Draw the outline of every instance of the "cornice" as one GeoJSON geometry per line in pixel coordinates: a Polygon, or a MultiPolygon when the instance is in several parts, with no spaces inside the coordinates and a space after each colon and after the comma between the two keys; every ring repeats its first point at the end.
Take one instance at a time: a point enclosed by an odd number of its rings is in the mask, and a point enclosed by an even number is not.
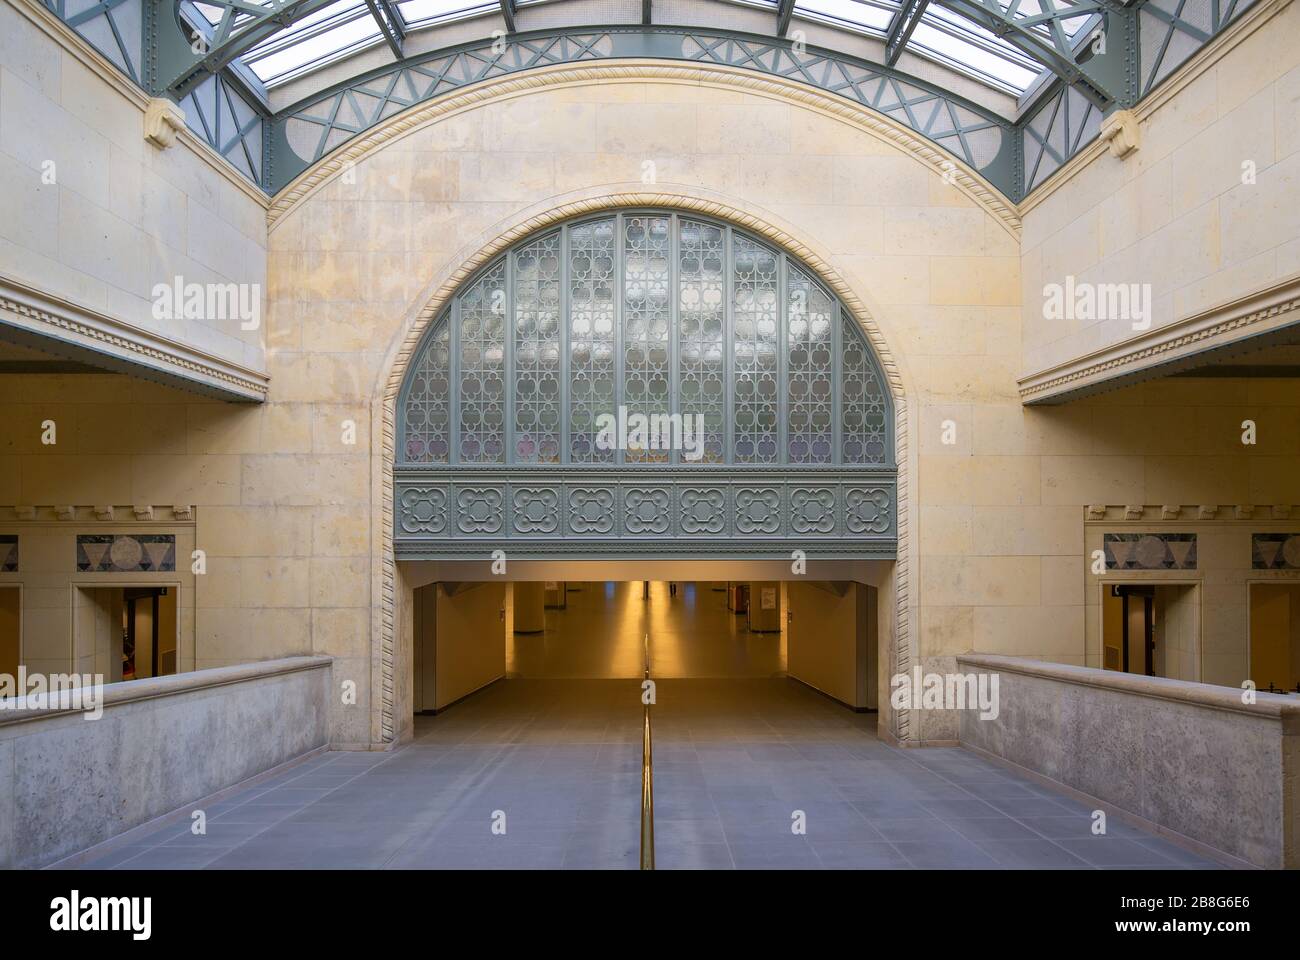
{"type": "Polygon", "coordinates": [[[0,323],[26,334],[39,347],[53,339],[77,355],[93,354],[96,365],[142,375],[225,399],[260,402],[266,398],[270,378],[261,373],[188,346],[132,326],[107,315],[49,295],[0,274],[0,323]]]}
{"type": "MultiPolygon", "coordinates": [[[[1148,95],[1140,100],[1132,109],[1139,124],[1144,123],[1202,75],[1215,66],[1231,51],[1290,4],[1292,0],[1261,0],[1234,20],[1216,37],[1180,66],[1148,95]]],[[[1098,137],[1077,153],[1020,201],[1016,213],[1022,218],[1075,178],[1078,174],[1109,151],[1109,143],[1098,137]]]]}
{"type": "MultiPolygon", "coordinates": [[[[129,79],[97,50],[44,6],[32,0],[5,0],[16,10],[104,82],[139,109],[141,113],[141,140],[144,140],[144,116],[150,99],[147,93],[129,79]]],[[[221,176],[264,209],[270,204],[270,198],[208,144],[192,132],[187,126],[175,132],[177,139],[221,176]]]]}
{"type": "MultiPolygon", "coordinates": [[[[1153,369],[1190,360],[1208,351],[1300,322],[1300,279],[1298,275],[1264,290],[1226,303],[1140,335],[1018,379],[1019,394],[1025,403],[1060,401],[1102,384],[1113,387],[1120,378],[1137,377],[1153,369]]],[[[1164,368],[1161,373],[1174,372],[1164,368]]]]}
{"type": "Polygon", "coordinates": [[[396,115],[322,159],[281,190],[270,203],[266,218],[271,228],[322,185],[375,150],[425,124],[495,101],[509,99],[545,89],[602,83],[675,82],[734,89],[797,104],[853,125],[909,153],[939,176],[948,176],[965,194],[989,214],[1017,241],[1020,237],[1020,219],[1017,210],[977,172],[899,123],[840,97],[791,80],[752,73],[738,68],[713,64],[673,64],[651,60],[622,60],[540,68],[522,73],[484,80],[449,96],[418,104],[396,115]]]}

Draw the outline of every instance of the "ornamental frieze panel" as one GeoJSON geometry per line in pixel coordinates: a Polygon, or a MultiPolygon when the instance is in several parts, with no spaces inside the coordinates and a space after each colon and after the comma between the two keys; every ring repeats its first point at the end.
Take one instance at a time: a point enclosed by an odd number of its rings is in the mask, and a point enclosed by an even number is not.
{"type": "Polygon", "coordinates": [[[512,530],[521,535],[543,535],[554,534],[559,530],[560,494],[558,488],[552,487],[529,486],[512,488],[511,502],[513,507],[511,514],[512,530]]]}
{"type": "Polygon", "coordinates": [[[613,532],[615,524],[615,505],[617,501],[616,488],[609,486],[579,486],[569,490],[567,499],[568,509],[568,532],[579,537],[592,535],[603,536],[613,532]]]}
{"type": "Polygon", "coordinates": [[[679,489],[679,520],[681,531],[688,536],[721,534],[728,530],[727,490],[717,487],[685,486],[679,489]]]}
{"type": "Polygon", "coordinates": [[[892,499],[892,492],[879,487],[854,487],[846,490],[846,523],[848,531],[853,534],[876,534],[883,533],[891,528],[893,522],[892,499]]]}
{"type": "Polygon", "coordinates": [[[662,535],[669,533],[672,524],[671,495],[668,487],[654,487],[633,486],[623,489],[623,528],[626,533],[633,536],[662,535]]]}
{"type": "Polygon", "coordinates": [[[782,492],[776,487],[761,487],[745,486],[736,491],[736,531],[743,535],[760,534],[776,534],[782,530],[782,492]]]}
{"type": "Polygon", "coordinates": [[[451,557],[481,554],[486,546],[530,554],[633,555],[651,550],[685,555],[746,557],[758,549],[774,555],[797,548],[836,556],[892,556],[896,527],[895,480],[884,471],[870,479],[837,469],[803,471],[793,479],[774,471],[648,466],[610,469],[456,470],[399,469],[395,478],[394,533],[399,556],[451,557]]]}
{"type": "Polygon", "coordinates": [[[419,534],[438,535],[445,532],[447,525],[447,490],[441,487],[412,486],[402,489],[398,498],[398,508],[397,518],[399,534],[419,534]]]}
{"type": "Polygon", "coordinates": [[[812,534],[828,534],[834,532],[836,525],[836,492],[833,488],[824,486],[816,487],[799,486],[791,488],[790,497],[790,527],[792,532],[799,535],[812,534]]]}
{"type": "Polygon", "coordinates": [[[456,520],[459,531],[464,534],[499,534],[503,529],[504,500],[503,489],[499,487],[476,486],[458,487],[456,498],[456,520]]]}

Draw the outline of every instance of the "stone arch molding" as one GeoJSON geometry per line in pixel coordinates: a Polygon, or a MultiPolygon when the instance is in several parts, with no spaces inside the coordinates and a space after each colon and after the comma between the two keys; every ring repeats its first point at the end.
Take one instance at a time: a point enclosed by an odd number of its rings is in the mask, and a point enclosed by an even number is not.
{"type": "MultiPolygon", "coordinates": [[[[374,554],[380,558],[376,587],[381,602],[376,614],[376,658],[382,670],[374,682],[381,706],[379,722],[383,743],[396,738],[395,705],[398,595],[393,530],[394,513],[393,488],[397,423],[397,400],[411,363],[427,330],[465,282],[490,261],[532,234],[583,215],[626,208],[663,208],[712,217],[749,231],[801,260],[832,292],[860,326],[877,357],[894,406],[894,436],[897,477],[896,555],[893,583],[893,632],[886,642],[891,675],[910,671],[915,655],[910,627],[915,546],[909,497],[915,461],[906,396],[908,377],[875,318],[879,313],[833,265],[812,239],[802,236],[774,215],[757,212],[751,202],[742,208],[698,188],[647,192],[629,184],[546,200],[486,229],[454,255],[426,288],[389,345],[374,392],[375,423],[379,438],[373,487],[380,496],[381,510],[374,529],[374,554]]],[[[893,710],[882,702],[880,715],[889,717],[890,733],[900,740],[910,739],[909,711],[893,710]]]]}
{"type": "Polygon", "coordinates": [[[380,148],[431,123],[500,100],[512,99],[545,89],[615,83],[676,82],[737,90],[793,104],[845,123],[899,149],[962,192],[999,223],[1018,242],[1021,236],[1021,220],[1016,206],[1006,201],[978,172],[896,121],[861,105],[790,80],[716,64],[668,64],[661,61],[621,61],[610,63],[541,67],[519,74],[487,79],[460,92],[411,107],[343,145],[306,170],[274,197],[267,210],[267,224],[271,229],[318,189],[380,148]]]}

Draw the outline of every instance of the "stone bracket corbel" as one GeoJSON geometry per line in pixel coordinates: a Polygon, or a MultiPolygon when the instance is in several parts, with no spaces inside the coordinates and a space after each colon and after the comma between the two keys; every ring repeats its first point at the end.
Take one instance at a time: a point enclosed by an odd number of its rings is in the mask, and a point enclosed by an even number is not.
{"type": "Polygon", "coordinates": [[[106,506],[94,506],[93,511],[97,520],[102,521],[112,521],[114,518],[114,509],[112,505],[106,506]]]}
{"type": "Polygon", "coordinates": [[[174,144],[176,135],[186,127],[184,114],[176,103],[166,98],[156,97],[149,100],[144,119],[144,136],[147,141],[162,149],[166,149],[174,144]]]}
{"type": "Polygon", "coordinates": [[[1118,110],[1103,118],[1100,130],[1100,138],[1109,144],[1111,154],[1118,158],[1126,157],[1140,147],[1140,126],[1135,113],[1130,110],[1118,110]]]}
{"type": "Polygon", "coordinates": [[[154,510],[152,505],[134,505],[132,509],[137,521],[154,521],[154,510]]]}

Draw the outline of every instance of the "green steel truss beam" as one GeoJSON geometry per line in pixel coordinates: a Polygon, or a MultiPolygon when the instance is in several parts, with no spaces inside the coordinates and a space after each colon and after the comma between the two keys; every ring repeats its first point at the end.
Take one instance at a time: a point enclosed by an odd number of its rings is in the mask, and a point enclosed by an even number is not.
{"type": "Polygon", "coordinates": [[[388,0],[365,0],[367,6],[380,29],[385,41],[396,59],[400,60],[404,57],[403,44],[405,36],[405,27],[400,14],[388,0]]]}
{"type": "Polygon", "coordinates": [[[336,85],[282,111],[270,120],[268,191],[275,192],[321,158],[384,119],[410,107],[480,81],[553,64],[632,58],[714,63],[792,79],[847,98],[893,118],[982,173],[1000,191],[1014,200],[1018,191],[1015,124],[993,112],[930,83],[879,64],[808,46],[797,51],[788,40],[695,28],[627,26],[515,34],[495,51],[491,39],[421,54],[336,85]]]}
{"type": "Polygon", "coordinates": [[[777,14],[777,26],[776,35],[783,38],[787,35],[794,8],[795,0],[779,0],[777,14]]]}
{"type": "Polygon", "coordinates": [[[895,65],[912,34],[919,23],[928,5],[929,0],[902,0],[902,4],[891,20],[886,39],[886,65],[891,66],[895,65]]]}
{"type": "Polygon", "coordinates": [[[1138,95],[1138,50],[1136,9],[1117,0],[1027,0],[932,0],[984,28],[1044,66],[1067,83],[1076,86],[1086,98],[1106,111],[1114,106],[1132,106],[1138,95]],[[1101,18],[1100,28],[1071,36],[1065,24],[1093,16],[1101,18]]]}
{"type": "Polygon", "coordinates": [[[177,0],[142,0],[160,8],[152,18],[153,34],[150,38],[154,53],[148,85],[154,94],[168,94],[179,99],[208,77],[216,74],[240,56],[295,22],[336,2],[331,0],[202,0],[206,6],[221,8],[222,13],[210,36],[204,36],[180,18],[177,0]]]}
{"type": "MultiPolygon", "coordinates": [[[[788,41],[774,37],[668,27],[597,27],[512,35],[503,53],[493,54],[488,41],[417,55],[335,86],[273,116],[253,122],[234,100],[241,95],[254,113],[265,115],[265,90],[238,57],[278,31],[336,0],[203,0],[224,12],[214,27],[181,0],[38,0],[148,92],[184,102],[190,127],[229,159],[235,154],[247,161],[248,175],[272,194],[333,149],[397,112],[479,80],[550,64],[634,56],[720,63],[797,80],[847,97],[900,121],[974,167],[1011,200],[1019,200],[1096,136],[1102,114],[1116,106],[1129,106],[1160,83],[1253,4],[1251,0],[1077,0],[1068,7],[1060,0],[1029,0],[907,0],[888,31],[894,61],[927,1],[961,12],[1054,68],[1061,78],[1045,87],[1018,122],[1010,121],[937,87],[884,66],[818,48],[796,53],[788,41]],[[1082,15],[1098,18],[1071,40],[1063,24],[1082,15]],[[1139,63],[1138,30],[1149,50],[1139,63]],[[1096,39],[1104,33],[1104,54],[1096,39]]],[[[404,39],[407,27],[393,0],[372,0],[394,36],[384,33],[390,47],[404,39]]],[[[643,19],[649,21],[652,0],[643,0],[643,19]]],[[[785,4],[777,2],[778,30],[785,4]]]]}

